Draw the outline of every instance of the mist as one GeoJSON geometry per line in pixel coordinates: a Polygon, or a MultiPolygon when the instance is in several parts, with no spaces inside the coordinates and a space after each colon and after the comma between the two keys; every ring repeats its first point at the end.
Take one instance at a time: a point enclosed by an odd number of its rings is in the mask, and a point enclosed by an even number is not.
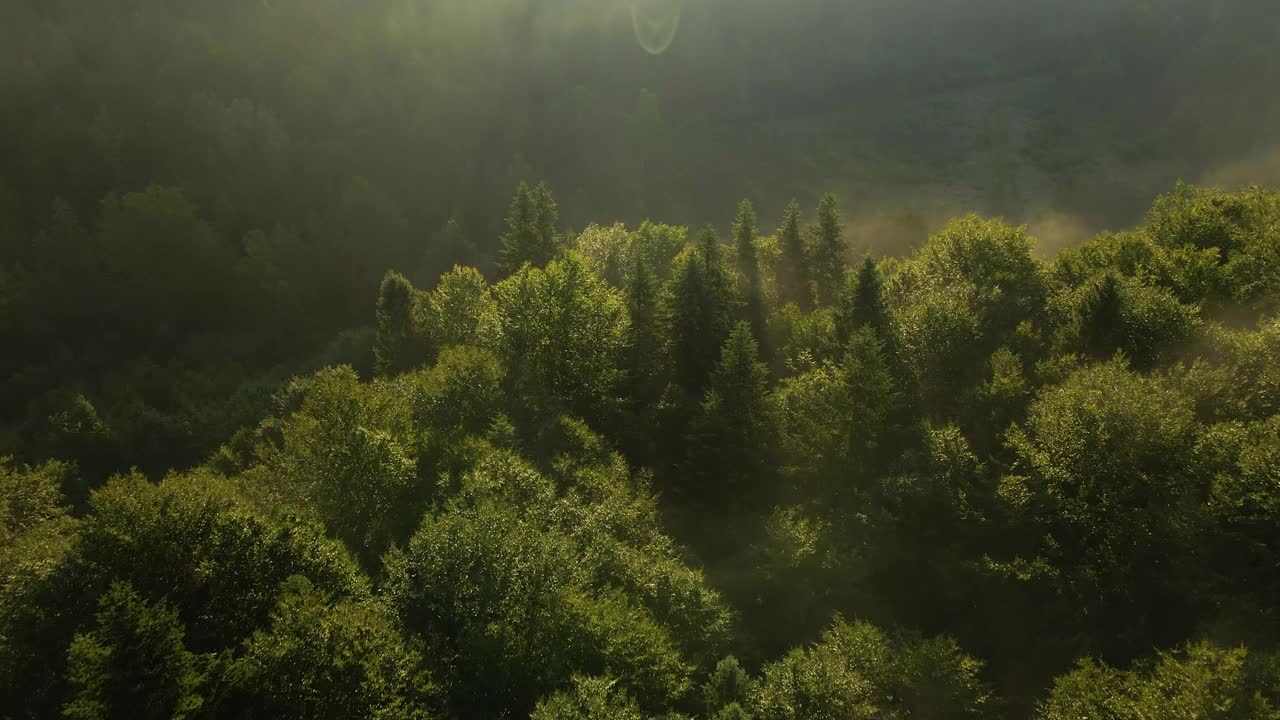
{"type": "MultiPolygon", "coordinates": [[[[477,0],[473,2],[244,0],[217,4],[137,0],[103,5],[26,1],[7,4],[4,39],[18,59],[3,70],[6,157],[14,158],[0,178],[36,216],[21,217],[24,227],[38,226],[54,196],[88,212],[104,191],[151,181],[197,186],[208,169],[167,143],[205,143],[184,126],[192,96],[213,97],[215,106],[247,101],[260,120],[218,130],[224,143],[252,146],[269,133],[292,142],[275,157],[276,183],[316,186],[312,205],[345,176],[362,176],[426,228],[459,218],[490,248],[494,217],[518,180],[546,179],[563,199],[563,216],[574,228],[607,218],[725,225],[738,199],[751,197],[772,220],[792,197],[811,207],[825,190],[842,195],[850,224],[870,217],[985,213],[1025,222],[1066,217],[1084,233],[1137,221],[1151,196],[1181,179],[1240,185],[1274,178],[1273,163],[1259,162],[1280,147],[1276,5],[1245,0],[1134,2],[855,0],[477,0]],[[45,152],[48,143],[67,141],[85,149],[71,158],[45,152]],[[70,188],[52,182],[73,168],[85,178],[70,188]],[[93,130],[71,126],[87,115],[93,130]]],[[[255,174],[249,156],[218,161],[221,168],[255,174]]],[[[235,218],[237,232],[259,223],[256,218],[235,218]]],[[[216,201],[188,186],[206,209],[216,201]]]]}
{"type": "Polygon", "coordinates": [[[1275,718],[1280,704],[1280,191],[1280,116],[1280,1],[1247,0],[0,0],[0,716],[72,717],[682,720],[1275,718]]]}

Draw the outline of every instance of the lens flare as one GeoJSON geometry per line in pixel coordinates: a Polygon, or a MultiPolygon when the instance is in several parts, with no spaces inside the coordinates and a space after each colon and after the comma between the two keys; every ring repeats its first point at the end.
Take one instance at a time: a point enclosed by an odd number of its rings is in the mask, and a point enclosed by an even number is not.
{"type": "Polygon", "coordinates": [[[672,45],[678,30],[682,6],[681,0],[633,0],[630,7],[634,33],[639,44],[651,55],[661,55],[672,45]]]}

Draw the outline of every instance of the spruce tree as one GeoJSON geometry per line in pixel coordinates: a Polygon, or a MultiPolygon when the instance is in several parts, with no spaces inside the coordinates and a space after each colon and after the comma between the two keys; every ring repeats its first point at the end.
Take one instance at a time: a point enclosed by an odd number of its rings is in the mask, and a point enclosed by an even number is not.
{"type": "Polygon", "coordinates": [[[768,400],[768,369],[760,359],[757,343],[748,324],[740,321],[734,328],[723,346],[719,362],[711,376],[709,386],[689,443],[691,476],[697,484],[692,493],[707,501],[753,506],[762,499],[765,491],[759,482],[771,466],[769,457],[774,427],[768,400]]]}
{"type": "Polygon", "coordinates": [[[744,303],[743,312],[744,318],[749,322],[756,337],[764,339],[766,331],[766,310],[760,268],[755,244],[758,232],[757,216],[753,204],[748,200],[743,200],[739,206],[733,227],[739,290],[744,303]]]}
{"type": "Polygon", "coordinates": [[[643,258],[636,258],[625,284],[625,295],[631,322],[628,332],[625,366],[631,399],[635,404],[646,404],[656,401],[661,391],[660,381],[660,351],[662,338],[658,322],[658,296],[656,279],[652,270],[643,258]]]}
{"type": "Polygon", "coordinates": [[[812,270],[819,303],[828,307],[837,302],[843,284],[845,269],[845,259],[848,249],[847,242],[844,236],[844,227],[840,221],[837,198],[832,194],[828,193],[821,198],[817,213],[817,224],[811,229],[812,241],[812,270]]]}
{"type": "Polygon", "coordinates": [[[720,246],[713,230],[708,226],[696,241],[695,250],[677,270],[662,298],[662,314],[676,382],[692,397],[700,397],[719,357],[720,348],[732,329],[736,300],[731,281],[720,259],[720,246]]]}
{"type": "Polygon", "coordinates": [[[545,182],[540,182],[533,192],[535,214],[536,242],[530,259],[535,265],[544,266],[558,255],[560,242],[558,229],[559,217],[559,207],[550,189],[545,182]]]}
{"type": "Polygon", "coordinates": [[[801,227],[800,206],[793,199],[786,209],[782,225],[778,231],[781,248],[781,258],[778,273],[778,284],[781,304],[795,303],[805,311],[812,309],[813,301],[809,262],[801,227]]]}
{"type": "Polygon", "coordinates": [[[869,326],[882,342],[889,342],[889,324],[883,298],[883,281],[875,261],[868,255],[856,272],[847,273],[847,279],[837,309],[836,329],[840,345],[845,346],[854,332],[864,326],[869,326]]]}
{"type": "Polygon", "coordinates": [[[507,230],[502,237],[502,246],[499,266],[504,276],[513,274],[526,262],[538,267],[544,266],[557,256],[559,249],[559,237],[557,229],[559,218],[558,206],[549,188],[544,182],[532,189],[525,183],[521,183],[511,204],[507,219],[507,230]]]}

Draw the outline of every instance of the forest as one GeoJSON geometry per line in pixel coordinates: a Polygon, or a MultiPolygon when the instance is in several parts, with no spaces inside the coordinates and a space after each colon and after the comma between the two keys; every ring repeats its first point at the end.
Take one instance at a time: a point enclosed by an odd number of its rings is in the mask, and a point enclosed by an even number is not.
{"type": "Polygon", "coordinates": [[[1267,0],[848,0],[468,0],[112,0],[13,0],[1,3],[0,182],[0,718],[560,720],[1277,720],[1280,716],[1280,190],[1280,7],[1267,0]]]}

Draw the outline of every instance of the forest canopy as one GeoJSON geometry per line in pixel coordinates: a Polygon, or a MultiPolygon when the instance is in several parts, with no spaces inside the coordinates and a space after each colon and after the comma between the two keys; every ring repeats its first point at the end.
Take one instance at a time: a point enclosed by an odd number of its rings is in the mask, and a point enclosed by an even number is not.
{"type": "Polygon", "coordinates": [[[116,4],[18,0],[0,5],[0,42],[17,57],[0,75],[0,609],[0,718],[262,718],[734,720],[1177,718],[1259,720],[1280,716],[1280,210],[1276,86],[1280,11],[1250,0],[1119,2],[860,0],[736,1],[122,0],[116,4]],[[1041,221],[1068,217],[1070,238],[1041,221]]]}

